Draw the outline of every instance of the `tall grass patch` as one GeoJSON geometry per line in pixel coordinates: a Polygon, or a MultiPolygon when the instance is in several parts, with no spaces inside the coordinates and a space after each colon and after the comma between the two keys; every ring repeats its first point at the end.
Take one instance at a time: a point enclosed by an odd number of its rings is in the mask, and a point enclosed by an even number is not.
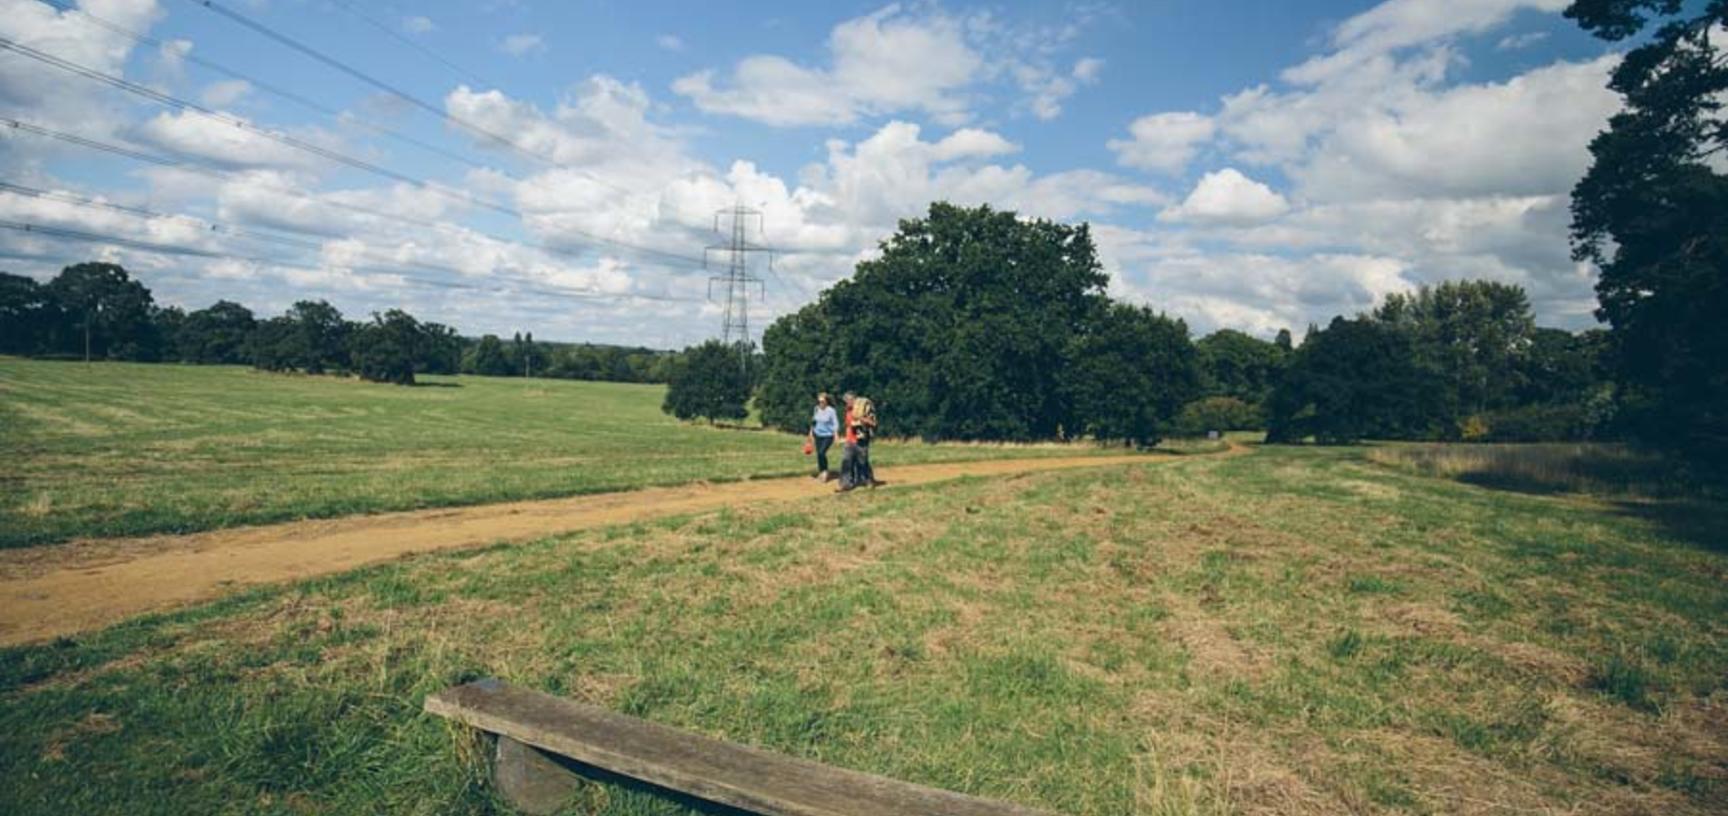
{"type": "Polygon", "coordinates": [[[1373,461],[1431,476],[1495,487],[1545,492],[1568,492],[1643,497],[1668,497],[1696,493],[1698,486],[1690,481],[1681,466],[1656,454],[1614,443],[1514,444],[1435,443],[1377,445],[1367,455],[1373,461]]]}

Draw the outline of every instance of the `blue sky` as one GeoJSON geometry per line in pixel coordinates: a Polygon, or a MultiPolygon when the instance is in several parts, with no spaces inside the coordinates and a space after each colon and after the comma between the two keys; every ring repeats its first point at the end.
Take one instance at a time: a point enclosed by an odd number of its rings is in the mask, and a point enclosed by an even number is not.
{"type": "Polygon", "coordinates": [[[1617,56],[1558,15],[1564,0],[1387,0],[1383,2],[1223,3],[1216,2],[924,3],[370,2],[366,0],[217,0],[216,5],[337,59],[450,115],[442,120],[188,0],[87,0],[71,13],[39,0],[0,0],[0,38],[218,110],[225,119],[173,111],[15,53],[0,50],[0,106],[18,121],[219,170],[220,176],[165,169],[14,131],[0,138],[0,179],[50,196],[0,191],[0,221],[124,238],[108,244],[0,230],[0,267],[47,278],[63,263],[97,256],[125,263],[166,302],[196,308],[225,297],[271,314],[302,298],[327,298],[352,316],[397,305],[472,333],[529,330],[544,338],[679,346],[716,333],[720,321],[701,270],[672,256],[700,256],[712,210],[739,201],[765,210],[765,239],[781,249],[756,326],[842,277],[903,219],[939,198],[1094,225],[1115,295],[1184,316],[1197,333],[1233,326],[1263,336],[1370,307],[1387,293],[1451,278],[1486,277],[1525,285],[1544,324],[1590,326],[1594,270],[1568,259],[1565,194],[1589,161],[1584,147],[1618,104],[1602,85],[1617,56]],[[469,195],[470,201],[342,166],[256,134],[272,132],[469,195]],[[206,69],[189,53],[342,112],[335,119],[206,69]],[[384,126],[466,158],[465,163],[376,134],[384,126]],[[151,211],[155,218],[89,206],[90,199],[151,211]],[[141,45],[90,18],[165,42],[141,45]],[[460,125],[507,137],[508,149],[460,125]]]}

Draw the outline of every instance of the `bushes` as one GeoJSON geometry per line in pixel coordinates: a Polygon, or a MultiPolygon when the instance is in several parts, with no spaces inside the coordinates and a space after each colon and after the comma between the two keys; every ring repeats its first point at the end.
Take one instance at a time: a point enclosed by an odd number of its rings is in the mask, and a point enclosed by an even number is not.
{"type": "Polygon", "coordinates": [[[1596,437],[1600,418],[1595,416],[1587,404],[1546,404],[1522,406],[1480,416],[1484,431],[1477,439],[1492,442],[1564,442],[1589,440],[1596,437]]]}

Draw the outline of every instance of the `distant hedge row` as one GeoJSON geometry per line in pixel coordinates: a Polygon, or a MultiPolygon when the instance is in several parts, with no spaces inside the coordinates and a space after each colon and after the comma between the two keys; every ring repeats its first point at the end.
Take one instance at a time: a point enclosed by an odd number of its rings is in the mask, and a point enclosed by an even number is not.
{"type": "Polygon", "coordinates": [[[381,382],[412,383],[416,373],[546,377],[633,382],[666,382],[674,353],[639,348],[535,342],[531,334],[506,341],[490,334],[474,340],[441,323],[420,321],[403,310],[390,310],[363,321],[351,321],[325,301],[300,301],[279,317],[260,319],[243,305],[225,300],[192,312],[157,305],[149,289],[116,264],[83,263],[69,266],[45,284],[28,277],[0,272],[0,354],[212,364],[249,364],[265,370],[350,373],[381,382]]]}

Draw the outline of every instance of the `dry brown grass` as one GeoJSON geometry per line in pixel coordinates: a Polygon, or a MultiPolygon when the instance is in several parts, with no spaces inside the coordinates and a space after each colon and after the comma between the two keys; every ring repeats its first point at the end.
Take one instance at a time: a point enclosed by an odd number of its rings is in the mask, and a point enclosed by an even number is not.
{"type": "Polygon", "coordinates": [[[1500,487],[1510,487],[1542,491],[1647,496],[1665,496],[1686,492],[1686,485],[1674,465],[1653,454],[1641,452],[1622,445],[1597,443],[1491,444],[1440,443],[1384,445],[1369,449],[1369,460],[1426,475],[1500,487]]]}

